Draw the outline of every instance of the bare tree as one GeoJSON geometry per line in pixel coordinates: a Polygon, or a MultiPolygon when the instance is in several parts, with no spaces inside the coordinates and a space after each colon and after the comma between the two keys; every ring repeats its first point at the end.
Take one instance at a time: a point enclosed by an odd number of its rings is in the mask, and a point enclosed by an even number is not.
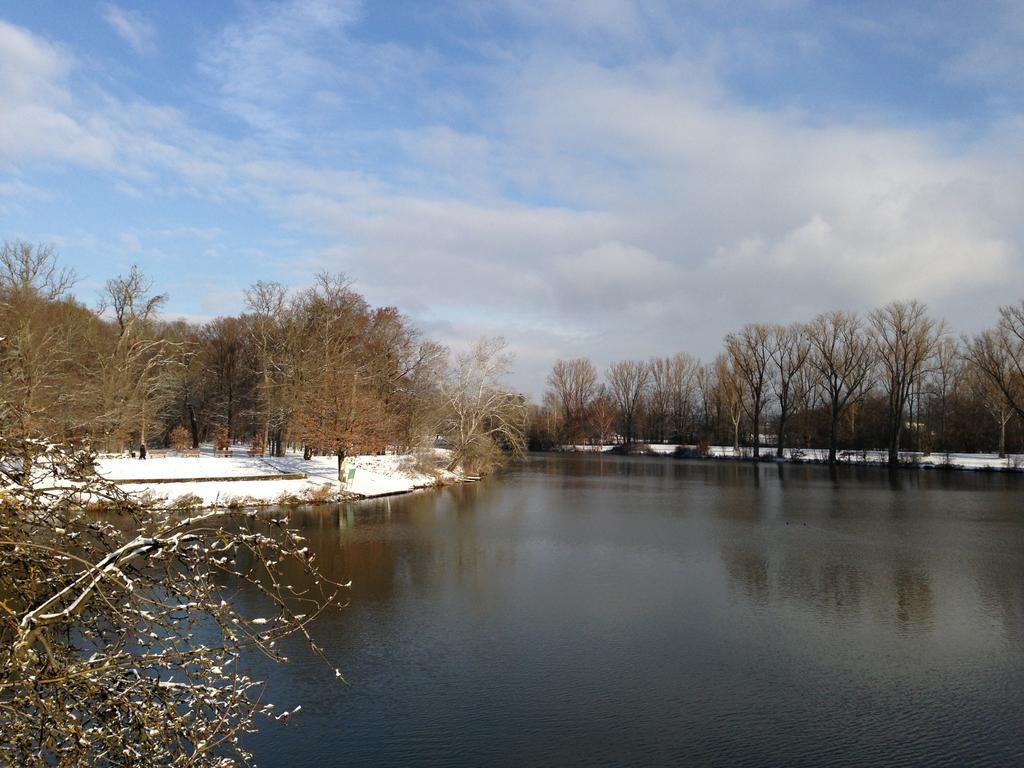
{"type": "Polygon", "coordinates": [[[12,242],[5,241],[0,248],[0,291],[15,299],[28,295],[47,301],[55,301],[63,298],[78,279],[73,270],[59,268],[54,246],[41,244],[34,246],[26,241],[16,240],[12,242]]]}
{"type": "Polygon", "coordinates": [[[999,309],[1000,317],[995,329],[985,331],[964,342],[966,359],[991,380],[992,384],[1000,391],[1011,409],[1020,417],[1024,419],[1024,300],[1018,304],[1004,306],[999,309]]]}
{"type": "Polygon", "coordinates": [[[287,334],[286,329],[289,324],[288,290],[282,285],[275,282],[258,281],[245,292],[246,304],[252,314],[249,326],[255,352],[256,375],[258,382],[258,407],[263,435],[263,446],[272,446],[271,433],[281,426],[284,419],[280,406],[281,381],[286,377],[286,364],[289,357],[285,354],[287,334]]]}
{"type": "Polygon", "coordinates": [[[151,293],[153,285],[152,280],[146,277],[137,265],[132,265],[127,276],[118,276],[107,281],[101,302],[100,313],[104,312],[108,304],[113,313],[122,336],[127,334],[153,320],[160,307],[166,302],[167,294],[155,294],[151,293]]]}
{"type": "Polygon", "coordinates": [[[799,403],[803,395],[800,374],[807,362],[810,352],[810,342],[802,325],[792,324],[787,326],[778,325],[772,326],[770,337],[770,350],[771,360],[774,371],[771,382],[779,407],[779,416],[777,434],[776,456],[782,458],[784,454],[786,425],[795,403],[799,403]]]}
{"type": "Polygon", "coordinates": [[[938,424],[938,446],[943,450],[948,450],[948,423],[951,407],[951,402],[963,373],[964,361],[959,341],[952,336],[945,336],[939,342],[935,351],[934,366],[928,381],[928,387],[933,407],[931,409],[938,424]]]}
{"type": "Polygon", "coordinates": [[[744,411],[749,410],[744,402],[745,387],[742,376],[736,368],[730,356],[725,354],[719,354],[712,364],[713,380],[711,395],[716,404],[717,409],[729,420],[731,427],[732,444],[735,453],[739,455],[740,437],[740,426],[744,411]]]}
{"type": "MultiPolygon", "coordinates": [[[[791,401],[789,421],[789,430],[791,434],[795,426],[798,432],[800,446],[809,446],[812,441],[814,418],[814,412],[821,407],[823,392],[820,374],[810,361],[811,351],[809,351],[807,361],[796,374],[791,383],[789,397],[791,401]]],[[[810,347],[810,338],[808,333],[807,340],[810,347]]]]}
{"type": "Polygon", "coordinates": [[[585,426],[588,410],[598,390],[598,374],[590,360],[585,358],[578,358],[569,360],[557,360],[547,380],[549,389],[561,408],[568,439],[571,444],[576,443],[585,426]]]}
{"type": "Polygon", "coordinates": [[[49,246],[33,246],[20,240],[0,247],[0,416],[8,415],[8,429],[22,435],[44,435],[59,427],[79,431],[88,420],[91,407],[82,387],[88,380],[98,328],[94,316],[65,295],[75,278],[73,272],[58,268],[54,249],[49,246]]]}
{"type": "Polygon", "coordinates": [[[899,463],[900,438],[905,419],[904,411],[914,386],[919,384],[925,373],[925,365],[934,353],[941,338],[945,332],[943,324],[928,317],[926,305],[917,301],[895,301],[870,314],[876,358],[881,367],[881,380],[888,399],[888,427],[889,433],[888,462],[892,467],[899,463]]]}
{"type": "Polygon", "coordinates": [[[211,422],[226,427],[229,441],[237,436],[238,418],[256,404],[248,400],[247,395],[254,390],[255,351],[251,345],[252,337],[245,318],[233,317],[220,317],[204,325],[199,332],[199,362],[203,369],[203,376],[208,394],[205,400],[205,409],[211,422]]]}
{"type": "Polygon", "coordinates": [[[818,374],[820,385],[830,413],[829,451],[828,458],[829,463],[835,463],[837,455],[838,432],[840,421],[851,405],[864,392],[874,365],[872,342],[865,332],[863,322],[854,314],[841,311],[834,311],[819,315],[806,327],[811,346],[810,364],[818,374]]]}
{"type": "Polygon", "coordinates": [[[525,452],[526,402],[522,396],[507,389],[502,382],[511,365],[511,355],[505,352],[506,343],[501,337],[481,340],[468,352],[457,357],[455,365],[441,384],[445,407],[440,433],[445,435],[452,449],[449,470],[461,465],[467,473],[478,473],[490,470],[501,461],[503,451],[519,457],[525,452]]]}
{"type": "Polygon", "coordinates": [[[590,421],[592,430],[600,445],[605,445],[611,441],[615,426],[615,405],[612,397],[605,386],[601,386],[597,395],[592,402],[590,421]]]}
{"type": "Polygon", "coordinates": [[[649,364],[642,361],[627,360],[616,362],[609,366],[607,377],[610,392],[618,408],[624,429],[627,444],[632,443],[634,438],[637,413],[649,380],[650,372],[649,364]]]}
{"type": "Polygon", "coordinates": [[[699,429],[703,432],[711,431],[713,426],[712,421],[713,407],[716,382],[716,363],[706,364],[700,362],[694,372],[694,381],[699,400],[698,404],[700,409],[699,420],[699,429]]]}
{"type": "Polygon", "coordinates": [[[1004,394],[989,376],[980,369],[972,366],[969,369],[967,385],[970,389],[975,399],[983,409],[994,421],[998,430],[997,451],[1000,458],[1006,458],[1006,428],[1015,413],[1004,394]]]}
{"type": "Polygon", "coordinates": [[[771,331],[768,325],[761,324],[747,324],[738,334],[729,334],[724,341],[734,369],[740,377],[746,390],[746,396],[743,400],[748,409],[753,433],[753,459],[758,462],[760,455],[760,429],[765,390],[769,382],[769,370],[772,348],[771,331]]]}
{"type": "Polygon", "coordinates": [[[668,382],[672,437],[675,441],[685,442],[692,428],[693,414],[693,402],[697,371],[700,365],[699,360],[687,353],[677,353],[669,359],[668,382]]]}
{"type": "Polygon", "coordinates": [[[649,360],[650,377],[645,410],[648,434],[649,437],[660,443],[665,442],[667,428],[672,414],[673,372],[672,359],[667,357],[657,357],[649,360]]]}
{"type": "MultiPolygon", "coordinates": [[[[254,728],[258,719],[276,717],[260,683],[242,667],[243,652],[255,651],[282,662],[280,643],[288,635],[301,634],[322,657],[307,628],[314,618],[342,601],[346,591],[319,573],[304,543],[284,518],[217,509],[195,514],[143,509],[93,472],[93,454],[40,439],[11,438],[0,431],[0,658],[0,764],[25,766],[134,765],[224,766],[252,760],[239,739],[254,728]],[[245,616],[235,608],[232,594],[242,582],[262,594],[263,616],[245,616]],[[104,514],[84,514],[83,504],[106,507],[104,514]]],[[[300,707],[275,714],[288,717],[300,707]]]]}
{"type": "Polygon", "coordinates": [[[109,439],[126,440],[132,431],[137,431],[140,441],[146,444],[151,424],[162,422],[167,410],[174,401],[177,389],[176,367],[181,365],[182,345],[159,336],[156,326],[156,313],[166,300],[166,295],[152,293],[152,283],[134,264],[127,276],[120,276],[107,281],[98,309],[101,314],[110,308],[116,321],[117,333],[114,343],[97,362],[98,370],[95,377],[97,402],[103,403],[98,419],[110,450],[109,439]]]}

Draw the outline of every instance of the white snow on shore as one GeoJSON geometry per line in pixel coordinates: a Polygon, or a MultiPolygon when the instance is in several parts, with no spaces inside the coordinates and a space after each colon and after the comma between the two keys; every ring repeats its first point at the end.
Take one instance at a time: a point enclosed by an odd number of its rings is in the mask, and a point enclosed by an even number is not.
{"type": "MultiPolygon", "coordinates": [[[[344,465],[345,481],[339,482],[336,456],[317,456],[305,461],[300,453],[289,453],[283,457],[248,456],[246,449],[235,449],[230,457],[217,457],[209,447],[204,447],[199,457],[181,457],[170,452],[164,457],[133,458],[104,456],[96,460],[97,472],[108,480],[133,482],[123,484],[122,489],[136,496],[160,500],[160,504],[173,504],[184,497],[197,497],[199,505],[263,505],[291,499],[318,502],[357,497],[370,497],[401,493],[461,479],[457,474],[422,466],[415,455],[355,456],[347,458],[344,465]],[[286,479],[232,480],[228,478],[269,477],[304,473],[306,478],[286,479]],[[226,478],[207,482],[202,478],[226,478]],[[147,480],[163,482],[138,482],[147,480]]],[[[430,457],[423,463],[431,464],[430,457]]]]}
{"type": "MultiPolygon", "coordinates": [[[[946,467],[969,470],[1024,470],[1024,455],[1016,454],[1001,458],[996,454],[946,453],[927,454],[905,451],[900,453],[900,463],[925,467],[946,467]]],[[[878,465],[887,463],[887,451],[840,451],[838,457],[839,463],[855,465],[878,465]]],[[[826,462],[828,455],[828,449],[788,448],[784,450],[784,460],[796,462],[826,462]]],[[[752,448],[742,446],[738,454],[731,446],[710,446],[708,456],[714,458],[751,458],[752,448]]],[[[649,453],[661,455],[672,455],[680,448],[695,451],[697,446],[670,444],[646,444],[649,453]]],[[[564,450],[586,452],[607,452],[615,449],[616,445],[579,445],[566,446],[564,450]]],[[[761,446],[761,457],[764,461],[775,458],[775,447],[761,446]]]]}

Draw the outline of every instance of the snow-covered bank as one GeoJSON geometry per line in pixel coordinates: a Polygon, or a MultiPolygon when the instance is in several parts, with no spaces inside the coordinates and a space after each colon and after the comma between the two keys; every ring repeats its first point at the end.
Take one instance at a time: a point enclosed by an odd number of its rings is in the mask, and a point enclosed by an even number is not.
{"type": "MultiPolygon", "coordinates": [[[[921,452],[900,452],[900,461],[902,465],[919,467],[985,471],[1024,471],[1024,455],[1016,454],[1001,458],[996,454],[948,453],[933,453],[926,455],[921,452]]],[[[872,466],[887,464],[887,451],[839,451],[838,461],[843,464],[872,466]]],[[[828,449],[798,448],[786,448],[782,460],[795,463],[825,463],[828,457],[828,449]]],[[[640,454],[673,456],[677,454],[697,456],[697,446],[673,444],[645,444],[636,451],[640,454]]],[[[706,458],[733,459],[748,459],[752,457],[752,447],[743,447],[737,452],[730,446],[710,446],[707,450],[706,458]]],[[[609,452],[621,446],[613,445],[577,445],[561,447],[566,452],[609,452]]],[[[775,447],[762,446],[761,459],[766,461],[775,460],[775,447]]]]}
{"type": "Polygon", "coordinates": [[[317,456],[305,461],[299,453],[290,453],[283,457],[248,456],[244,449],[234,451],[230,457],[218,457],[209,449],[204,449],[199,457],[184,457],[173,455],[142,460],[125,457],[103,457],[97,460],[97,472],[106,479],[121,483],[122,489],[137,497],[165,506],[186,503],[199,506],[227,505],[250,506],[297,502],[318,503],[403,493],[418,489],[462,480],[461,475],[425,467],[413,455],[355,456],[345,459],[343,483],[338,481],[337,459],[333,456],[317,456]],[[203,478],[218,478],[212,481],[203,478]]]}

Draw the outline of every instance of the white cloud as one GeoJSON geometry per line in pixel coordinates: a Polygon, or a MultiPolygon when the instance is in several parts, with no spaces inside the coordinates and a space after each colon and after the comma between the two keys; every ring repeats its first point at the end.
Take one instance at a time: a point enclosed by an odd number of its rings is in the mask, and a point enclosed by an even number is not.
{"type": "Polygon", "coordinates": [[[581,253],[558,259],[555,264],[555,286],[560,303],[570,312],[588,309],[611,313],[617,313],[640,306],[648,305],[676,296],[681,288],[676,269],[671,263],[640,248],[615,241],[602,243],[581,253]]]}
{"type": "MultiPolygon", "coordinates": [[[[965,141],[939,125],[916,129],[879,121],[852,124],[796,110],[753,106],[732,95],[707,57],[643,44],[651,20],[625,17],[637,8],[614,2],[588,19],[562,18],[585,36],[616,28],[640,44],[612,64],[582,48],[562,52],[528,38],[480,55],[486,63],[460,76],[473,81],[451,101],[451,82],[424,84],[415,65],[408,78],[426,90],[416,98],[459,104],[461,120],[446,121],[444,112],[415,112],[417,119],[393,129],[383,126],[352,141],[384,162],[362,161],[356,150],[304,161],[282,150],[281,136],[322,138],[303,118],[325,119],[393,77],[395,62],[423,63],[421,57],[388,43],[372,45],[353,39],[360,9],[348,4],[288,2],[251,15],[225,30],[200,67],[216,84],[223,107],[251,127],[234,140],[194,126],[185,109],[106,98],[77,103],[67,83],[76,65],[65,51],[13,26],[0,24],[0,106],[16,119],[0,121],[0,157],[14,164],[37,159],[102,166],[132,194],[187,194],[269,212],[298,242],[262,258],[290,259],[291,272],[304,275],[319,266],[347,271],[374,302],[410,307],[448,342],[479,333],[505,333],[529,364],[518,381],[539,380],[553,357],[589,353],[599,362],[685,349],[704,355],[716,350],[724,333],[752,320],[797,320],[837,306],[863,310],[893,298],[920,297],[965,331],[992,320],[963,302],[967,294],[988,307],[1016,297],[1024,259],[1021,119],[1014,115],[965,141]],[[353,49],[367,56],[362,69],[345,70],[353,49]]],[[[205,236],[185,220],[159,237],[205,236]]]]}
{"type": "Polygon", "coordinates": [[[0,115],[0,161],[12,162],[27,159],[54,159],[90,165],[100,165],[109,159],[112,149],[102,138],[97,136],[84,124],[66,111],[71,101],[65,82],[74,65],[72,57],[61,49],[16,26],[0,21],[0,115]]]}
{"type": "Polygon", "coordinates": [[[332,91],[332,86],[343,74],[326,55],[334,46],[342,46],[341,32],[358,18],[359,6],[354,0],[338,2],[327,0],[289,0],[254,10],[241,21],[228,25],[212,43],[200,64],[200,70],[216,84],[223,107],[260,131],[290,135],[296,130],[292,123],[297,115],[291,114],[297,103],[322,90],[332,91]]]}
{"type": "Polygon", "coordinates": [[[125,9],[113,3],[108,3],[103,9],[103,17],[113,30],[132,47],[136,53],[146,55],[156,51],[156,27],[146,15],[136,10],[125,9]]]}

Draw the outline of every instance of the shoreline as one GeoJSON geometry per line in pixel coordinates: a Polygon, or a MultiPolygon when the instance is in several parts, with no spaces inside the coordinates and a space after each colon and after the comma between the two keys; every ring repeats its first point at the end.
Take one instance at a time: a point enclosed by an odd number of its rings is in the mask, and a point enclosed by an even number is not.
{"type": "Polygon", "coordinates": [[[341,469],[344,480],[340,480],[337,456],[316,456],[306,459],[294,452],[278,457],[239,455],[219,456],[207,445],[198,456],[162,455],[144,460],[121,456],[102,456],[97,458],[96,471],[144,505],[160,509],[255,508],[273,506],[294,506],[341,503],[401,494],[468,481],[473,479],[441,468],[446,457],[438,448],[418,454],[400,454],[351,456],[344,459],[341,469]]]}
{"type": "MultiPolygon", "coordinates": [[[[1001,459],[997,454],[940,452],[928,454],[920,452],[900,451],[900,464],[892,468],[888,463],[886,450],[854,450],[839,451],[835,464],[830,464],[827,459],[828,449],[810,448],[786,448],[784,457],[778,457],[773,446],[762,453],[757,463],[827,466],[869,467],[895,469],[982,472],[1015,474],[1024,473],[1024,454],[1009,454],[1001,459]]],[[[701,455],[696,445],[638,443],[627,450],[625,444],[563,446],[538,453],[572,454],[576,453],[609,454],[623,456],[643,456],[663,458],[755,463],[752,454],[752,447],[741,447],[737,453],[731,446],[709,446],[706,454],[701,455]]]]}

